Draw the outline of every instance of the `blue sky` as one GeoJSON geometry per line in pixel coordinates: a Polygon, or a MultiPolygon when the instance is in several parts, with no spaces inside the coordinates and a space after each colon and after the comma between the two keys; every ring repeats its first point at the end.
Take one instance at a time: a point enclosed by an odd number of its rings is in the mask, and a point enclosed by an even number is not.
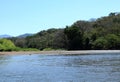
{"type": "Polygon", "coordinates": [[[63,28],[67,25],[70,25],[74,23],[75,21],[80,20],[88,20],[92,18],[98,18],[102,16],[106,16],[111,12],[120,12],[120,0],[0,0],[0,35],[3,34],[7,34],[15,36],[26,33],[36,33],[42,30],[45,30],[49,28],[63,28]]]}

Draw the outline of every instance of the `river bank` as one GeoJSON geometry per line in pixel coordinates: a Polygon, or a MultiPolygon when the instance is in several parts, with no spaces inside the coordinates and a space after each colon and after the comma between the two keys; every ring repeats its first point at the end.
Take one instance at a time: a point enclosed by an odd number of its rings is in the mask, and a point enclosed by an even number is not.
{"type": "Polygon", "coordinates": [[[108,53],[120,53],[120,50],[78,50],[76,51],[21,51],[15,52],[17,51],[7,52],[0,52],[0,55],[28,55],[26,54],[30,55],[35,54],[39,54],[52,55],[61,55],[59,54],[66,55],[79,54],[95,54],[108,53]]]}

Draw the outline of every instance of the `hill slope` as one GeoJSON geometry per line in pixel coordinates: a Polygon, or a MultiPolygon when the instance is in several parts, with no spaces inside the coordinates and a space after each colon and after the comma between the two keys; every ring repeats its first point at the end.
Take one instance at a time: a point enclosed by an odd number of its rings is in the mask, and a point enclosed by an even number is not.
{"type": "Polygon", "coordinates": [[[120,49],[120,13],[110,13],[109,16],[99,18],[94,21],[87,21],[81,20],[74,23],[70,26],[66,26],[65,28],[61,29],[51,29],[40,31],[40,32],[33,35],[34,36],[29,36],[25,38],[11,38],[11,39],[15,44],[17,46],[21,47],[36,48],[42,50],[46,48],[63,49],[71,50],[75,50],[98,49],[120,49]]]}

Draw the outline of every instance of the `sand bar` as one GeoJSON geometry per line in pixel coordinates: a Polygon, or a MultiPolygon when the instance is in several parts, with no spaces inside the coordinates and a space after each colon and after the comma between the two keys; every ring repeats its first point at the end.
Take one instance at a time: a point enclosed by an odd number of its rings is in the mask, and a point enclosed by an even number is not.
{"type": "Polygon", "coordinates": [[[30,55],[37,54],[41,54],[44,55],[42,54],[47,55],[61,55],[59,54],[63,55],[67,55],[71,54],[69,55],[76,54],[95,54],[108,53],[120,53],[120,50],[79,50],[75,51],[21,51],[15,52],[17,51],[7,52],[0,52],[0,55],[28,55],[26,54],[30,55]]]}

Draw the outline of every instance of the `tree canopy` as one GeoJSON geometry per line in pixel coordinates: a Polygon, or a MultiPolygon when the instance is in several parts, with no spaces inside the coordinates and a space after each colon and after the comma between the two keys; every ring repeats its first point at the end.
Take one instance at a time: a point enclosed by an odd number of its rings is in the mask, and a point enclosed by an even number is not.
{"type": "Polygon", "coordinates": [[[40,50],[49,49],[58,49],[75,50],[83,50],[90,49],[120,49],[120,13],[111,13],[107,16],[103,17],[97,19],[93,21],[85,21],[81,20],[74,23],[70,26],[66,26],[65,28],[59,29],[55,29],[53,28],[46,30],[41,31],[31,36],[29,36],[25,38],[10,38],[10,39],[17,47],[26,48],[36,48],[40,50]]]}
{"type": "Polygon", "coordinates": [[[11,51],[15,50],[16,47],[12,41],[5,39],[0,39],[0,51],[11,51]]]}

